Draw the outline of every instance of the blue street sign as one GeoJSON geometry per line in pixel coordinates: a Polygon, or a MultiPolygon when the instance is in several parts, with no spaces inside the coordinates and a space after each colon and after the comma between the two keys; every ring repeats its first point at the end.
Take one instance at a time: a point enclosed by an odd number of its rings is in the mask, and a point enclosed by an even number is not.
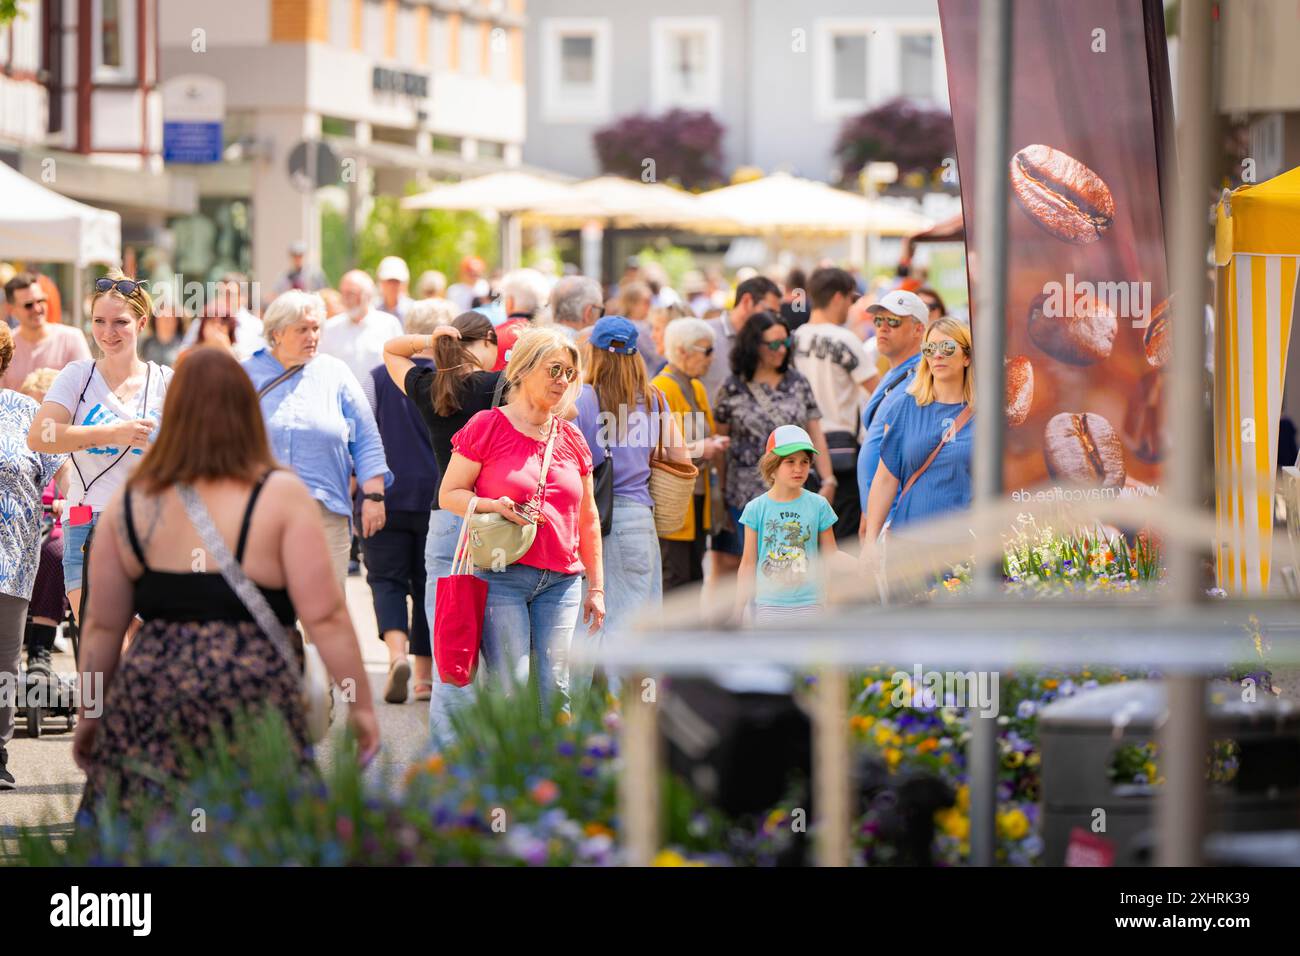
{"type": "Polygon", "coordinates": [[[164,161],[168,163],[206,164],[222,162],[222,122],[164,122],[164,161]]]}

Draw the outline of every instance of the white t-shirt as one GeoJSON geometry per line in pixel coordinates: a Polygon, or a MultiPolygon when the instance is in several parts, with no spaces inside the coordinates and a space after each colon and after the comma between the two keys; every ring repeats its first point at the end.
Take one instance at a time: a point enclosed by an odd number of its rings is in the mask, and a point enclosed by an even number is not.
{"type": "Polygon", "coordinates": [[[795,347],[794,364],[797,370],[808,379],[822,414],[823,433],[838,432],[857,433],[860,429],[860,413],[868,397],[861,384],[878,375],[878,370],[868,354],[863,341],[847,328],[829,323],[807,323],[794,330],[795,347]]]}
{"type": "Polygon", "coordinates": [[[346,312],[327,320],[320,342],[320,351],[343,361],[352,371],[358,382],[363,381],[374,367],[382,362],[383,350],[386,342],[403,334],[402,327],[398,319],[388,313],[373,309],[361,320],[355,323],[346,312]]]}
{"type": "MultiPolygon", "coordinates": [[[[138,418],[149,418],[160,424],[165,395],[173,373],[170,367],[149,363],[145,387],[131,400],[124,404],[113,394],[91,358],[70,363],[57,375],[44,400],[56,403],[69,411],[72,425],[109,425],[138,418]]],[[[70,485],[67,497],[69,505],[87,504],[97,512],[102,510],[138,464],[144,454],[142,449],[125,450],[114,446],[99,446],[72,453],[70,485]]]]}

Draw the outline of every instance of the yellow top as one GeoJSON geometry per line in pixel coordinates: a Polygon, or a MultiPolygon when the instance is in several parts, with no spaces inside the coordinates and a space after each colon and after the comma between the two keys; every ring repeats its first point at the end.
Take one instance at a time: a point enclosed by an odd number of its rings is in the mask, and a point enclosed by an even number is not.
{"type": "Polygon", "coordinates": [[[1300,255],[1300,166],[1262,183],[1242,186],[1233,191],[1228,199],[1228,209],[1221,200],[1217,212],[1216,235],[1216,263],[1224,265],[1230,255],[1242,253],[1277,255],[1300,255]]]}
{"type": "MultiPolygon", "coordinates": [[[[670,412],[674,415],[688,442],[697,441],[707,435],[695,434],[685,428],[683,423],[686,416],[694,414],[695,409],[687,399],[677,380],[665,371],[653,379],[652,384],[663,392],[670,412]]],[[[703,411],[707,421],[709,435],[714,434],[716,429],[705,386],[697,379],[691,379],[696,406],[703,411]]],[[[665,540],[680,541],[690,541],[695,539],[697,533],[694,507],[689,507],[683,526],[678,532],[659,536],[665,540]]],[[[704,502],[703,519],[706,533],[712,522],[710,499],[710,472],[707,465],[702,467],[704,502]]]]}

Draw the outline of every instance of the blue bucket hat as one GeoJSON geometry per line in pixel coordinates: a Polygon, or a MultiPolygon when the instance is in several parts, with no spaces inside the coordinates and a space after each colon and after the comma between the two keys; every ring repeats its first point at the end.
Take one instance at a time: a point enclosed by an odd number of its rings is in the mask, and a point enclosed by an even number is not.
{"type": "Polygon", "coordinates": [[[628,355],[637,354],[638,329],[630,320],[622,316],[606,316],[599,319],[593,326],[590,338],[593,348],[614,353],[628,355]]]}

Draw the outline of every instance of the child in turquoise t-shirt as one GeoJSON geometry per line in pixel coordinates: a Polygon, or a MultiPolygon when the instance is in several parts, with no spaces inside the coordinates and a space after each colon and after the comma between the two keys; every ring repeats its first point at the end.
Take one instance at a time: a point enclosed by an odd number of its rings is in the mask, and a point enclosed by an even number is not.
{"type": "Polygon", "coordinates": [[[745,545],[739,573],[736,616],[739,621],[756,590],[756,625],[815,616],[823,607],[823,589],[818,572],[821,562],[837,551],[833,528],[838,518],[828,500],[803,488],[816,451],[805,429],[792,425],[782,425],[772,432],[759,468],[771,490],[747,503],[739,521],[745,529],[745,545]]]}

